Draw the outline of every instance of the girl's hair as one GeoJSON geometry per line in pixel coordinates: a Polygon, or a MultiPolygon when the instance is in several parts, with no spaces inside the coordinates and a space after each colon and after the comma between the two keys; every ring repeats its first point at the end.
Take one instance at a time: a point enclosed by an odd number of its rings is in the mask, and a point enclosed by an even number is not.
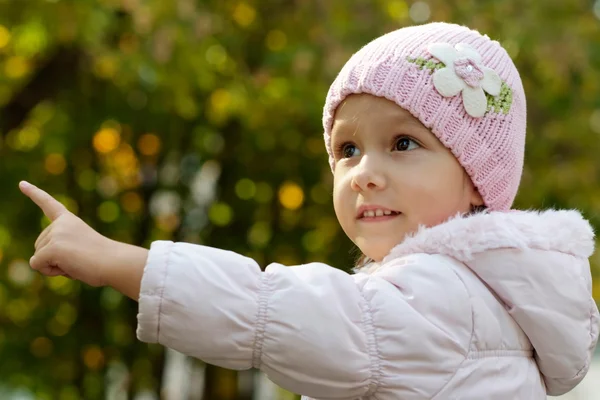
{"type": "MultiPolygon", "coordinates": [[[[356,259],[354,269],[357,270],[373,262],[374,260],[364,255],[356,246],[355,250],[358,255],[357,261],[356,259]]],[[[487,207],[483,205],[479,206],[472,206],[471,211],[463,216],[467,217],[485,212],[487,209],[487,207]]]]}
{"type": "Polygon", "coordinates": [[[359,269],[373,262],[373,260],[365,255],[357,248],[356,248],[359,255],[358,259],[355,262],[355,269],[359,269]]]}

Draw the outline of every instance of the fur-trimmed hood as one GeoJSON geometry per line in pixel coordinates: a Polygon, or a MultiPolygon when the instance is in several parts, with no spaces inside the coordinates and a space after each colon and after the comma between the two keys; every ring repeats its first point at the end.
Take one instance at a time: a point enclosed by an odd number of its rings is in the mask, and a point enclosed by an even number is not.
{"type": "Polygon", "coordinates": [[[469,267],[502,302],[512,318],[526,334],[535,350],[535,357],[549,392],[559,394],[568,391],[584,377],[598,339],[598,309],[591,295],[592,285],[588,258],[594,253],[594,232],[590,225],[577,210],[549,210],[540,212],[534,211],[487,212],[463,217],[455,217],[445,223],[429,228],[423,227],[392,249],[380,264],[372,264],[365,267],[364,272],[371,273],[400,257],[421,253],[449,256],[469,267]],[[574,377],[572,371],[579,371],[574,377]]]}
{"type": "Polygon", "coordinates": [[[393,258],[413,253],[444,254],[463,262],[471,261],[478,253],[501,248],[552,250],[584,258],[590,257],[594,250],[594,233],[592,228],[579,212],[574,210],[516,211],[508,212],[486,212],[472,215],[468,217],[455,217],[447,222],[431,228],[422,228],[415,234],[393,248],[383,263],[393,258]]]}

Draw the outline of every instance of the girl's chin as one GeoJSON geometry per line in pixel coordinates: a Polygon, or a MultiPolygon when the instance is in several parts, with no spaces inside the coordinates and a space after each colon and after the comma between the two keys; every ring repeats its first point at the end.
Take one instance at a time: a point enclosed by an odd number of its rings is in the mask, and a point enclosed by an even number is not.
{"type": "Polygon", "coordinates": [[[361,249],[362,254],[366,255],[367,257],[376,262],[382,261],[385,256],[387,256],[394,246],[388,246],[384,247],[378,246],[377,247],[371,246],[362,246],[358,245],[359,249],[361,249]]]}

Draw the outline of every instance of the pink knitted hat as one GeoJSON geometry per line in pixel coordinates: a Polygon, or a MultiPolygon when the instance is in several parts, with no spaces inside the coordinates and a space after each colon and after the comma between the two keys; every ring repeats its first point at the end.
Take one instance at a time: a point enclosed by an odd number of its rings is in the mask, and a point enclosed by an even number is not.
{"type": "Polygon", "coordinates": [[[386,98],[407,110],[431,130],[446,147],[450,149],[471,178],[490,210],[504,211],[510,209],[516,195],[522,174],[526,125],[526,102],[521,80],[517,70],[509,56],[499,43],[466,27],[444,23],[432,23],[396,30],[374,40],[355,53],[342,69],[329,90],[324,108],[323,122],[325,142],[332,171],[336,167],[331,147],[331,131],[336,109],[348,95],[363,93],[386,98]]]}

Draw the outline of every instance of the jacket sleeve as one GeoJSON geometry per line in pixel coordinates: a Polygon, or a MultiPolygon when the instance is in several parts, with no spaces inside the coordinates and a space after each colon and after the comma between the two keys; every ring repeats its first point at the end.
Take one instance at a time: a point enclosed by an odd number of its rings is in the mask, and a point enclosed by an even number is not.
{"type": "Polygon", "coordinates": [[[138,338],[142,341],[161,344],[212,364],[233,369],[261,368],[273,382],[288,390],[321,399],[353,399],[378,393],[377,399],[408,398],[431,398],[447,383],[467,354],[472,328],[469,298],[463,284],[450,268],[441,268],[425,254],[382,268],[381,273],[351,275],[321,263],[289,267],[271,263],[263,273],[254,260],[229,251],[191,244],[159,241],[152,244],[143,277],[139,301],[138,338]]]}

